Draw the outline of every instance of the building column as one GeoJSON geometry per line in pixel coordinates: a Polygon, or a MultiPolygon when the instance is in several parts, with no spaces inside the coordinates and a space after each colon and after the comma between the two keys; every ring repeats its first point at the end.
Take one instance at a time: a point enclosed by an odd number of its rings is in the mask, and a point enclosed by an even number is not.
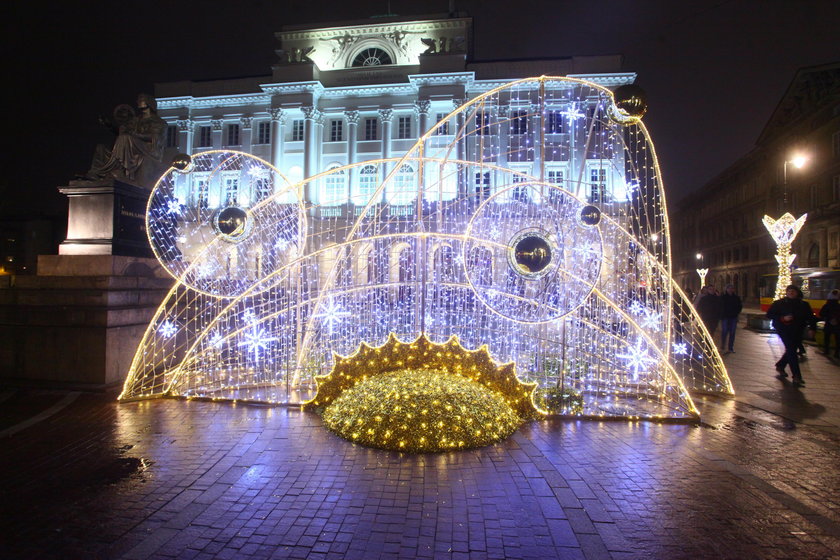
{"type": "MultiPolygon", "coordinates": [[[[393,109],[387,108],[379,110],[379,115],[382,131],[382,158],[391,158],[391,135],[392,133],[391,128],[393,116],[393,109]]],[[[391,172],[391,163],[383,163],[382,168],[382,180],[391,172]]],[[[382,195],[384,202],[385,192],[383,191],[382,195]]]]}
{"type": "MultiPolygon", "coordinates": [[[[465,122],[464,112],[461,112],[456,115],[455,131],[452,133],[457,137],[456,158],[464,162],[466,153],[466,131],[464,130],[465,122]]],[[[465,166],[458,173],[457,188],[458,198],[463,199],[468,195],[471,182],[469,177],[470,169],[465,166]]],[[[459,108],[465,103],[465,99],[452,98],[453,111],[459,108]]]]}
{"type": "Polygon", "coordinates": [[[180,119],[175,122],[179,131],[178,146],[179,152],[186,154],[191,154],[192,150],[194,133],[194,127],[195,123],[192,119],[188,118],[186,119],[180,119]]]}
{"type": "Polygon", "coordinates": [[[240,118],[240,146],[242,151],[249,154],[252,154],[252,126],[253,118],[249,116],[240,118]]]}
{"type": "MultiPolygon", "coordinates": [[[[429,100],[417,100],[414,105],[414,109],[417,116],[417,120],[418,124],[417,129],[417,140],[427,132],[429,126],[428,122],[430,109],[431,104],[429,100]]],[[[426,174],[425,169],[422,170],[418,169],[420,172],[419,177],[418,188],[425,193],[425,188],[428,183],[426,179],[426,174]]],[[[423,154],[425,157],[425,146],[423,146],[423,154]]]]}
{"type": "Polygon", "coordinates": [[[212,129],[211,133],[212,141],[212,148],[215,150],[220,150],[222,146],[222,120],[218,119],[213,119],[210,121],[212,129]]]}
{"type": "MultiPolygon", "coordinates": [[[[348,128],[347,133],[347,163],[352,164],[356,162],[357,139],[358,135],[357,128],[359,120],[359,111],[352,110],[344,112],[348,128]]],[[[350,168],[348,175],[348,192],[351,199],[357,187],[357,168],[350,168]]]]}
{"type": "MultiPolygon", "coordinates": [[[[322,114],[316,107],[310,106],[302,106],[301,109],[304,115],[304,180],[317,173],[317,161],[316,163],[318,145],[317,141],[319,132],[318,121],[322,118],[322,114]]],[[[314,202],[318,202],[317,187],[318,186],[309,181],[307,191],[307,200],[314,202]]]]}
{"type": "Polygon", "coordinates": [[[283,163],[284,143],[284,127],[286,120],[286,115],[282,108],[271,108],[269,112],[271,120],[271,164],[280,171],[285,172],[282,168],[283,163]]]}

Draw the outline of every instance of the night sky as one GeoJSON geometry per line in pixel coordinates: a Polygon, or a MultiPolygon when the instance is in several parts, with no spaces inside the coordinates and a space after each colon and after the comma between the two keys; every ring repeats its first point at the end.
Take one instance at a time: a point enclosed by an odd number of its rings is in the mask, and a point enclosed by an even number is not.
{"type": "MultiPolygon", "coordinates": [[[[671,204],[715,176],[739,157],[749,152],[798,68],[840,60],[840,0],[677,0],[545,1],[512,2],[457,0],[456,7],[474,18],[474,60],[608,54],[624,54],[624,70],[638,73],[637,83],[649,93],[649,112],[645,118],[659,155],[668,199],[671,204]]],[[[6,143],[12,146],[3,175],[0,214],[41,212],[62,207],[63,199],[54,190],[88,168],[95,144],[112,142],[112,137],[97,123],[98,114],[110,114],[115,104],[135,102],[137,92],[153,92],[155,82],[269,75],[277,46],[273,33],[285,25],[361,19],[390,12],[402,16],[446,13],[448,1],[346,1],[338,2],[257,0],[185,2],[52,2],[11,0],[4,16],[5,87],[12,97],[5,107],[6,143]]]]}

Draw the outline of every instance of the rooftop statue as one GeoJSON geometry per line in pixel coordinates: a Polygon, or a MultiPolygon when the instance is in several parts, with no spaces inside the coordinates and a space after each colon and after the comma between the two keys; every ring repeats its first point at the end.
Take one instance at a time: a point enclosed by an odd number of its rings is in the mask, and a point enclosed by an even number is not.
{"type": "Polygon", "coordinates": [[[93,180],[111,178],[125,180],[151,188],[155,179],[159,176],[163,166],[162,161],[166,124],[157,114],[156,100],[150,94],[139,94],[137,100],[137,111],[127,104],[118,105],[114,110],[112,118],[108,119],[100,117],[100,121],[118,135],[111,150],[102,145],[97,146],[90,170],[86,173],[86,178],[93,180]]]}

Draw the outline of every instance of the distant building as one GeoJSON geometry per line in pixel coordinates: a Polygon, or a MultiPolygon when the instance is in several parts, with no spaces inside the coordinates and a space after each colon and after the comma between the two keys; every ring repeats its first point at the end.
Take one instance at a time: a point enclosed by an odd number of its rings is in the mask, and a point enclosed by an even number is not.
{"type": "Polygon", "coordinates": [[[796,217],[808,212],[807,222],[794,241],[795,267],[840,267],[840,62],[799,70],[756,142],[756,147],[707,184],[678,203],[671,211],[674,275],[679,285],[686,289],[698,289],[700,280],[696,268],[709,268],[706,283],[722,287],[731,282],[752,304],[758,301],[761,275],[777,273],[776,246],[762,223],[764,214],[777,218],[788,211],[796,217]],[[789,163],[797,153],[809,158],[800,170],[789,163]]]}
{"type": "MultiPolygon", "coordinates": [[[[293,182],[333,168],[374,159],[403,156],[421,135],[465,101],[517,78],[546,75],[579,77],[611,88],[634,82],[635,73],[620,72],[620,55],[486,62],[472,60],[472,18],[442,15],[418,19],[381,18],[333,24],[325,27],[289,26],[276,34],[281,46],[272,75],[224,80],[164,83],[156,86],[159,115],[168,123],[167,158],[179,152],[191,154],[212,149],[239,150],[267,160],[293,182]]],[[[253,192],[254,186],[238,184],[234,171],[229,176],[211,177],[203,183],[201,174],[193,174],[195,183],[183,194],[185,203],[214,209],[234,205],[246,208],[269,193],[253,192]]],[[[306,195],[310,201],[323,204],[327,196],[337,205],[348,205],[380,182],[390,169],[374,164],[332,178],[321,185],[312,182],[306,195]]],[[[544,162],[548,178],[570,177],[568,154],[562,162],[518,161],[511,165],[517,172],[536,175],[544,162]]],[[[536,140],[539,128],[507,115],[487,114],[483,123],[465,123],[469,127],[492,125],[494,119],[509,121],[510,134],[519,134],[523,142],[536,140]]],[[[610,196],[612,178],[604,175],[601,162],[592,162],[592,171],[599,199],[610,196]]],[[[483,174],[472,177],[465,174],[459,181],[476,181],[477,188],[492,192],[494,177],[483,174]]],[[[439,134],[452,138],[456,131],[441,129],[439,134]]],[[[553,133],[563,133],[559,117],[553,133]]],[[[616,188],[624,188],[623,178],[616,178],[616,188]]],[[[570,108],[557,105],[557,114],[570,108]]]]}

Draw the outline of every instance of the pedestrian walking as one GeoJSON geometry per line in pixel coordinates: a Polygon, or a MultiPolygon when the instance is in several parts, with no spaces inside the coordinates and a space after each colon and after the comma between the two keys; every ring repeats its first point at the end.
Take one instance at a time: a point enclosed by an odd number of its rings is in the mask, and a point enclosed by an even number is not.
{"type": "Polygon", "coordinates": [[[829,356],[830,348],[830,342],[833,335],[835,342],[835,347],[834,358],[840,358],[840,290],[834,289],[829,294],[826,302],[821,309],[818,316],[824,321],[824,353],[829,356]]]}
{"type": "Polygon", "coordinates": [[[706,294],[702,296],[696,304],[696,308],[702,320],[713,339],[721,316],[721,302],[715,286],[706,286],[706,294]]]}
{"type": "Polygon", "coordinates": [[[790,366],[794,384],[799,386],[804,384],[799,365],[799,358],[797,354],[797,348],[801,343],[805,327],[809,327],[809,336],[812,336],[816,325],[816,319],[809,304],[803,300],[802,291],[796,285],[788,285],[783,299],[774,301],[767,313],[767,318],[771,320],[773,326],[785,346],[785,353],[775,366],[781,378],[787,378],[785,367],[790,366]]]}
{"type": "Polygon", "coordinates": [[[728,284],[725,289],[725,293],[720,296],[721,300],[721,326],[722,330],[721,339],[721,351],[725,350],[731,353],[735,352],[734,345],[735,333],[739,316],[742,310],[742,302],[740,297],[735,293],[735,289],[732,284],[728,284]]]}

